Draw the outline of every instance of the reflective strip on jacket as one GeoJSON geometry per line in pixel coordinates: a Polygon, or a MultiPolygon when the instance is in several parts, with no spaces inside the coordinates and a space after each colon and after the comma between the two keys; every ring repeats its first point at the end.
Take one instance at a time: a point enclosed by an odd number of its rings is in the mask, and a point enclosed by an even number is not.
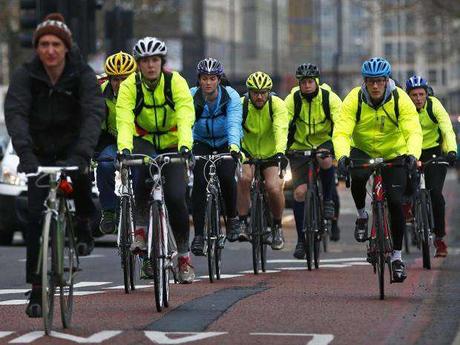
{"type": "MultiPolygon", "coordinates": [[[[137,118],[138,125],[149,133],[141,138],[154,144],[158,150],[170,148],[179,148],[183,146],[191,149],[192,145],[192,127],[194,122],[195,116],[192,97],[186,80],[177,72],[172,72],[171,86],[175,110],[173,111],[169,106],[165,104],[164,87],[164,76],[162,72],[159,82],[153,91],[148,89],[144,83],[142,83],[142,89],[144,97],[144,104],[151,106],[156,105],[156,108],[148,108],[144,107],[137,118]]],[[[136,74],[134,73],[121,83],[117,99],[116,110],[116,114],[118,134],[118,150],[128,149],[133,150],[133,135],[137,135],[135,127],[135,116],[133,111],[136,101],[136,74]]]]}
{"type": "MultiPolygon", "coordinates": [[[[331,129],[332,123],[326,119],[322,104],[322,93],[320,89],[318,93],[309,103],[303,96],[301,110],[296,122],[296,129],[294,137],[294,141],[290,149],[297,150],[307,150],[312,148],[316,148],[322,144],[332,139],[331,134],[331,129]]],[[[336,121],[339,115],[342,102],[338,96],[328,88],[321,85],[320,87],[329,91],[329,97],[330,113],[332,122],[336,121]]],[[[289,117],[289,122],[291,122],[294,116],[294,94],[299,88],[298,86],[293,88],[285,100],[286,105],[289,117]]]]}
{"type": "Polygon", "coordinates": [[[446,153],[452,151],[456,152],[457,148],[456,139],[452,124],[449,115],[438,99],[432,96],[431,97],[433,114],[438,123],[433,122],[427,112],[427,101],[424,106],[419,112],[419,118],[423,133],[423,150],[439,146],[440,142],[442,142],[441,147],[443,152],[446,153]]]}
{"type": "Polygon", "coordinates": [[[353,146],[363,151],[373,158],[391,159],[406,154],[410,154],[418,158],[420,157],[423,139],[421,126],[417,118],[417,111],[411,99],[402,89],[397,88],[398,96],[399,117],[397,121],[394,109],[394,99],[392,95],[384,104],[375,109],[363,101],[360,119],[356,124],[356,115],[358,107],[358,93],[361,88],[357,86],[347,95],[342,104],[340,115],[334,125],[333,140],[336,159],[350,155],[350,147],[353,139],[353,146]]]}
{"type": "MultiPolygon", "coordinates": [[[[243,139],[242,144],[242,148],[249,153],[251,157],[256,158],[263,159],[271,157],[278,153],[284,153],[286,149],[288,130],[288,114],[286,106],[283,100],[276,96],[272,95],[273,122],[270,116],[269,109],[269,99],[261,109],[256,109],[250,100],[248,103],[248,114],[245,122],[243,139]]],[[[244,103],[244,97],[242,97],[240,102],[244,103]]]]}
{"type": "MultiPolygon", "coordinates": [[[[226,85],[225,88],[230,98],[224,103],[222,103],[222,86],[218,87],[219,93],[210,116],[210,111],[207,103],[204,103],[203,112],[199,118],[195,123],[193,129],[193,137],[194,141],[204,142],[212,147],[220,147],[225,144],[229,146],[232,144],[240,147],[242,135],[242,106],[239,95],[236,90],[226,85]]],[[[190,91],[193,97],[199,88],[194,86],[190,91]]]]}

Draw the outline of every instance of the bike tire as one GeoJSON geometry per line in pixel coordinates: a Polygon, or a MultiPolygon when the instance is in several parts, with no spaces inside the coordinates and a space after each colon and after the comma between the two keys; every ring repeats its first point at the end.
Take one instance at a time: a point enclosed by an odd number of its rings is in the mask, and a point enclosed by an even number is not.
{"type": "Polygon", "coordinates": [[[313,199],[314,197],[312,191],[308,190],[306,196],[304,206],[304,231],[305,239],[304,243],[306,256],[307,268],[311,272],[313,264],[314,240],[314,231],[313,216],[314,210],[312,207],[313,199]]]}
{"type": "Polygon", "coordinates": [[[251,216],[250,220],[251,238],[252,250],[253,270],[255,275],[259,274],[260,253],[261,237],[261,230],[259,227],[259,220],[258,222],[259,217],[257,203],[258,205],[258,194],[254,193],[252,197],[251,208],[251,216]]]}
{"type": "Polygon", "coordinates": [[[164,288],[165,280],[164,276],[165,268],[165,254],[163,250],[164,246],[164,240],[158,202],[154,201],[150,207],[150,214],[149,231],[151,231],[152,237],[152,246],[150,256],[149,258],[153,268],[154,292],[156,308],[158,312],[161,312],[164,306],[164,296],[165,286],[164,288]]]}
{"type": "Polygon", "coordinates": [[[54,310],[54,297],[56,288],[55,281],[56,252],[55,248],[56,219],[49,211],[45,216],[42,234],[42,250],[41,263],[42,285],[42,314],[44,325],[44,330],[46,335],[50,335],[52,329],[54,310]]]}
{"type": "Polygon", "coordinates": [[[260,248],[260,263],[262,272],[266,272],[267,249],[267,245],[264,241],[264,235],[267,231],[268,227],[267,216],[266,214],[267,210],[264,198],[261,196],[258,200],[258,217],[260,233],[260,242],[259,240],[260,248]]]}
{"type": "Polygon", "coordinates": [[[382,301],[385,296],[384,278],[385,270],[385,247],[384,226],[385,222],[384,215],[384,209],[383,204],[378,203],[375,207],[376,227],[377,237],[376,235],[378,252],[377,257],[377,272],[379,288],[379,297],[382,301]]]}
{"type": "Polygon", "coordinates": [[[313,216],[312,220],[313,230],[314,230],[313,237],[313,253],[314,265],[315,269],[319,269],[319,262],[321,239],[322,236],[320,227],[321,213],[319,201],[318,197],[312,192],[312,216],[313,216]]]}
{"type": "Polygon", "coordinates": [[[214,217],[214,212],[213,207],[215,206],[213,198],[210,194],[207,200],[206,204],[205,223],[204,230],[207,251],[206,254],[207,258],[208,270],[208,276],[211,283],[213,283],[215,278],[215,255],[216,243],[214,234],[215,230],[213,229],[215,225],[214,217]]]}
{"type": "Polygon", "coordinates": [[[431,269],[430,244],[430,210],[429,205],[430,201],[430,197],[427,190],[421,190],[420,193],[421,218],[422,242],[422,255],[423,267],[427,269],[431,269]]]}
{"type": "Polygon", "coordinates": [[[218,281],[221,277],[221,262],[222,264],[221,258],[222,250],[219,246],[218,243],[222,231],[221,227],[220,218],[220,204],[216,197],[214,200],[213,214],[214,214],[213,218],[215,243],[214,248],[214,261],[215,273],[215,277],[218,281]]]}
{"type": "Polygon", "coordinates": [[[121,207],[119,227],[120,235],[120,247],[121,265],[123,270],[123,274],[124,288],[126,294],[130,294],[130,290],[134,290],[133,285],[134,287],[134,258],[132,253],[130,249],[131,238],[131,234],[134,230],[132,226],[132,210],[130,202],[128,197],[122,197],[121,202],[121,207]]]}
{"type": "Polygon", "coordinates": [[[75,275],[78,270],[79,263],[74,234],[73,227],[72,217],[66,205],[66,200],[61,198],[61,205],[58,223],[60,227],[58,244],[62,254],[63,261],[62,266],[62,276],[60,284],[60,298],[61,320],[64,328],[70,328],[73,310],[73,303],[74,281],[75,275]]]}

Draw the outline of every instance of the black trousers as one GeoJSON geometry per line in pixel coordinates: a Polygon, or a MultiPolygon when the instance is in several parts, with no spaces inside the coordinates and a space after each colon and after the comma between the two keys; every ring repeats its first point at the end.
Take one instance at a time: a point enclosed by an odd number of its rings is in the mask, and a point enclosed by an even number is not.
{"type": "MultiPolygon", "coordinates": [[[[162,170],[163,179],[163,190],[171,227],[176,240],[179,253],[185,253],[189,251],[189,220],[188,211],[186,203],[186,196],[187,180],[185,167],[183,163],[171,163],[164,166],[162,170]]],[[[134,188],[136,203],[136,220],[139,225],[146,225],[149,207],[148,202],[150,189],[145,182],[150,177],[147,165],[146,166],[132,168],[134,188]]],[[[147,141],[140,138],[134,137],[134,148],[133,153],[141,153],[151,156],[162,153],[171,152],[177,152],[177,148],[159,151],[155,150],[154,145],[147,141]]]]}
{"type": "MultiPolygon", "coordinates": [[[[37,272],[38,257],[40,246],[40,240],[42,232],[42,225],[44,206],[44,201],[49,193],[49,188],[41,188],[36,185],[38,177],[33,177],[28,179],[28,190],[27,194],[28,200],[28,226],[26,230],[26,245],[27,249],[26,268],[26,279],[27,283],[36,284],[41,284],[41,276],[37,272]]],[[[90,174],[70,174],[74,191],[73,196],[75,203],[77,219],[87,219],[92,217],[95,211],[95,207],[91,197],[91,190],[92,186],[90,174]]],[[[38,185],[44,185],[48,184],[48,177],[41,177],[38,185]]],[[[53,165],[49,161],[47,165],[53,165]]]]}
{"type": "MultiPolygon", "coordinates": [[[[204,221],[206,201],[206,189],[207,185],[205,175],[208,174],[209,168],[204,172],[205,160],[197,160],[194,169],[194,177],[192,195],[192,209],[195,232],[195,235],[203,235],[204,221]]],[[[222,195],[224,200],[225,214],[230,218],[236,217],[236,189],[235,170],[236,166],[234,160],[220,160],[217,164],[217,175],[219,179],[222,195]]],[[[193,153],[196,155],[208,155],[214,153],[223,153],[228,152],[227,144],[217,148],[213,148],[204,143],[196,142],[193,147],[193,153]]]]}
{"type": "MultiPolygon", "coordinates": [[[[383,182],[391,220],[391,226],[394,250],[401,250],[405,224],[405,220],[402,207],[403,200],[403,196],[406,190],[407,182],[407,172],[405,167],[394,167],[390,168],[384,168],[382,171],[383,182]]],[[[351,179],[352,177],[351,189],[352,195],[357,209],[365,208],[366,188],[366,184],[371,174],[368,170],[362,169],[351,170],[351,179]]],[[[358,160],[358,164],[364,159],[371,159],[368,155],[359,149],[353,148],[349,157],[353,160],[358,160]]],[[[404,157],[398,157],[394,159],[395,163],[402,163],[404,157]]]]}
{"type": "MultiPolygon", "coordinates": [[[[432,202],[434,221],[434,232],[437,237],[444,237],[446,233],[445,232],[445,202],[442,192],[448,167],[439,165],[428,165],[425,170],[425,179],[426,187],[430,192],[432,202]]],[[[440,147],[435,147],[429,149],[423,150],[420,160],[424,162],[432,159],[433,155],[440,156],[442,153],[440,147]]]]}

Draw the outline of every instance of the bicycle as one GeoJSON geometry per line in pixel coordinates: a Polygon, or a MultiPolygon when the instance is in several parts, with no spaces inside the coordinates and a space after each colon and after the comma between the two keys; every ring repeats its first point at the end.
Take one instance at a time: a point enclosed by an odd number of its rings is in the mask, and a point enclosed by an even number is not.
{"type": "Polygon", "coordinates": [[[233,160],[233,157],[228,153],[215,154],[208,155],[196,155],[195,158],[197,160],[201,159],[206,161],[203,170],[207,185],[206,190],[205,224],[204,227],[204,241],[203,252],[207,256],[209,280],[212,284],[215,279],[219,280],[221,276],[222,251],[224,247],[225,239],[225,235],[222,230],[220,220],[222,214],[224,220],[224,224],[227,224],[227,219],[223,211],[224,203],[217,174],[217,163],[221,160],[233,160]],[[209,167],[209,173],[205,173],[209,167]]]}
{"type": "MultiPolygon", "coordinates": [[[[393,283],[393,278],[391,264],[391,255],[393,251],[393,246],[390,226],[388,209],[383,184],[382,169],[388,167],[400,167],[405,165],[403,164],[385,161],[383,158],[375,158],[369,160],[362,164],[355,164],[356,160],[350,161],[349,169],[367,169],[371,171],[373,179],[372,186],[372,226],[367,249],[368,262],[372,264],[374,272],[378,275],[379,296],[382,301],[385,295],[384,290],[384,284],[385,264],[388,265],[390,276],[390,283],[393,283]]],[[[346,187],[350,188],[350,175],[347,173],[346,182],[346,187]]]]}
{"type": "Polygon", "coordinates": [[[119,171],[121,184],[118,189],[120,209],[117,236],[117,245],[120,257],[121,257],[121,265],[123,272],[124,289],[127,294],[131,291],[135,291],[135,275],[137,256],[129,249],[134,240],[135,224],[135,218],[134,214],[135,202],[134,194],[132,184],[131,172],[130,167],[120,162],[119,171]]]}
{"type": "Polygon", "coordinates": [[[74,278],[79,268],[79,259],[76,247],[76,243],[72,220],[75,209],[71,195],[73,191],[73,187],[67,179],[67,172],[76,171],[79,167],[51,167],[39,166],[37,173],[27,174],[28,178],[38,176],[36,183],[37,187],[49,188],[49,193],[44,203],[45,207],[42,230],[41,244],[36,274],[41,274],[42,280],[42,315],[44,322],[45,334],[49,335],[52,330],[54,307],[54,299],[57,286],[59,288],[61,319],[64,328],[70,328],[73,309],[73,300],[74,278]],[[49,185],[39,185],[40,180],[49,176],[49,185]]]}
{"type": "Polygon", "coordinates": [[[175,282],[177,281],[173,266],[173,260],[177,254],[177,246],[169,224],[168,214],[164,199],[162,169],[166,164],[183,162],[183,158],[178,157],[178,153],[164,153],[158,155],[153,158],[147,155],[141,154],[133,154],[125,156],[121,160],[122,164],[129,166],[141,166],[145,165],[149,166],[149,173],[151,178],[152,186],[149,199],[149,221],[147,239],[147,257],[151,262],[153,269],[154,291],[156,308],[158,312],[162,311],[163,307],[169,307],[171,273],[175,282]]]}
{"type": "Polygon", "coordinates": [[[430,165],[444,165],[448,166],[449,164],[444,157],[440,157],[432,156],[434,157],[426,162],[418,161],[417,165],[418,169],[419,186],[416,192],[413,205],[414,213],[414,220],[415,238],[418,248],[422,250],[422,254],[423,268],[431,269],[430,244],[432,241],[432,234],[434,227],[434,219],[431,199],[429,190],[426,189],[425,180],[425,168],[430,165]]]}
{"type": "MultiPolygon", "coordinates": [[[[250,192],[251,197],[250,220],[249,226],[250,230],[250,239],[252,247],[253,270],[255,274],[259,274],[259,266],[262,272],[266,272],[266,262],[267,246],[266,239],[270,234],[270,230],[273,226],[271,216],[266,198],[264,183],[261,168],[262,164],[266,164],[272,160],[262,159],[257,159],[251,158],[246,162],[251,165],[254,165],[255,169],[250,192]]],[[[281,162],[277,162],[278,166],[278,174],[280,178],[283,178],[283,173],[281,167],[281,162]]]]}
{"type": "Polygon", "coordinates": [[[324,158],[333,156],[329,151],[320,151],[313,149],[304,151],[300,150],[294,150],[288,151],[288,155],[295,157],[302,157],[308,159],[307,164],[307,192],[305,196],[304,217],[303,229],[307,266],[308,270],[312,271],[312,263],[314,263],[315,270],[319,268],[320,243],[322,242],[324,252],[327,252],[327,240],[331,225],[331,221],[324,218],[322,185],[321,181],[318,177],[319,171],[319,167],[317,157],[324,158]]]}

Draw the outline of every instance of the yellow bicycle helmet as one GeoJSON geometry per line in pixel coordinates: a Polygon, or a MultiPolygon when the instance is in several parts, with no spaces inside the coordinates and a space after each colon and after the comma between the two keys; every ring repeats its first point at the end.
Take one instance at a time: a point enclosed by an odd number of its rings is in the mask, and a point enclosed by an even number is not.
{"type": "Polygon", "coordinates": [[[246,82],[246,87],[250,90],[266,90],[270,91],[271,90],[273,85],[272,80],[269,75],[263,72],[259,71],[258,71],[249,75],[249,76],[246,82]]]}
{"type": "Polygon", "coordinates": [[[104,67],[105,73],[109,76],[128,75],[136,71],[137,67],[136,61],[132,55],[120,51],[120,52],[112,55],[107,58],[104,67]]]}

